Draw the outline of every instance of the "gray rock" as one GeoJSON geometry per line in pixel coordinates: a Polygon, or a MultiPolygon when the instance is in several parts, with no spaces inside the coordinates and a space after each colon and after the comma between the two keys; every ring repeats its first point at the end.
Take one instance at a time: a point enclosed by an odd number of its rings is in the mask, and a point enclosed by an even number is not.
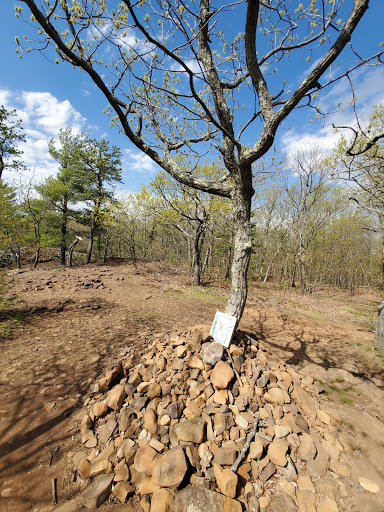
{"type": "Polygon", "coordinates": [[[187,487],[177,493],[174,500],[172,512],[206,512],[210,511],[241,512],[242,508],[240,502],[218,493],[204,488],[191,485],[188,485],[187,487]]]}
{"type": "Polygon", "coordinates": [[[94,478],[92,482],[86,487],[82,494],[81,498],[81,502],[84,507],[88,509],[97,508],[108,498],[111,492],[113,477],[115,476],[112,474],[103,474],[105,475],[100,475],[94,478]]]}
{"type": "Polygon", "coordinates": [[[178,441],[182,441],[191,442],[198,444],[202,442],[204,437],[205,431],[206,422],[202,417],[198,417],[190,420],[185,421],[181,421],[174,426],[174,431],[177,437],[178,441]]]}

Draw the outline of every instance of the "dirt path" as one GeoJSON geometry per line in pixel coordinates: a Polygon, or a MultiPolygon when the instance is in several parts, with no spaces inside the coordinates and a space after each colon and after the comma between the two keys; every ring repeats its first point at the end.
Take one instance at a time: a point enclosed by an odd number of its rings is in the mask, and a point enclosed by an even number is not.
{"type": "MultiPolygon", "coordinates": [[[[73,495],[78,489],[72,478],[70,460],[79,447],[78,435],[74,427],[74,418],[91,384],[102,371],[111,366],[124,346],[135,346],[138,350],[156,334],[186,329],[198,323],[211,323],[216,309],[223,310],[227,290],[216,287],[194,288],[188,275],[169,266],[149,265],[136,272],[128,265],[80,267],[66,270],[47,269],[9,273],[11,292],[17,296],[1,320],[0,345],[2,366],[0,372],[0,509],[5,512],[48,511],[52,509],[52,479],[57,478],[59,503],[73,495]]],[[[373,315],[377,298],[367,296],[341,301],[339,296],[318,298],[280,297],[275,292],[266,293],[253,289],[240,328],[258,336],[272,354],[325,382],[327,404],[347,423],[360,444],[355,458],[370,477],[380,485],[382,493],[364,498],[364,507],[356,510],[379,512],[378,499],[384,499],[384,475],[377,461],[384,459],[384,448],[379,436],[383,406],[382,360],[373,357],[371,349],[373,343],[372,320],[358,323],[351,311],[360,310],[373,315]],[[359,410],[359,422],[354,420],[359,410]]]]}

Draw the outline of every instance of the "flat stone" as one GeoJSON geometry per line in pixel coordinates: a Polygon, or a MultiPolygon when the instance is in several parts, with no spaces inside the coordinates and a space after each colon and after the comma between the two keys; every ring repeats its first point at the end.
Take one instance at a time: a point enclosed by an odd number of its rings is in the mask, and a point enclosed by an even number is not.
{"type": "Polygon", "coordinates": [[[221,360],[223,355],[224,349],[223,345],[217,342],[213,342],[211,343],[207,343],[203,345],[200,352],[200,356],[204,363],[208,364],[213,366],[219,361],[221,360]]]}
{"type": "Polygon", "coordinates": [[[335,500],[336,501],[341,498],[341,492],[337,480],[327,475],[320,478],[314,482],[314,486],[316,491],[318,495],[321,495],[335,500]]]}
{"type": "Polygon", "coordinates": [[[213,512],[217,511],[224,512],[242,512],[242,507],[240,502],[223,495],[202,487],[198,487],[193,485],[188,485],[187,487],[177,492],[174,499],[172,512],[213,512]]]}
{"type": "Polygon", "coordinates": [[[210,376],[210,379],[213,385],[218,389],[226,389],[234,376],[234,373],[230,365],[220,360],[215,366],[210,376]]]}
{"type": "Polygon", "coordinates": [[[135,486],[132,484],[126,481],[120,481],[113,487],[112,494],[118,498],[121,503],[125,503],[128,498],[134,495],[135,491],[135,486]]]}
{"type": "Polygon", "coordinates": [[[302,460],[307,462],[312,460],[315,458],[317,451],[315,443],[312,437],[308,434],[304,433],[299,437],[300,441],[300,445],[298,451],[299,455],[301,459],[302,460]]]}
{"type": "Polygon", "coordinates": [[[99,440],[101,444],[104,444],[108,439],[114,430],[116,426],[116,420],[114,419],[109,419],[105,424],[100,427],[99,432],[99,440]]]}
{"type": "Polygon", "coordinates": [[[221,493],[233,499],[236,495],[236,489],[238,481],[238,478],[236,474],[228,468],[221,468],[218,464],[214,464],[214,472],[217,484],[219,488],[221,493]]]}
{"type": "Polygon", "coordinates": [[[105,459],[97,461],[91,464],[89,476],[92,478],[98,475],[103,474],[107,474],[112,473],[112,466],[111,462],[105,459]]]}
{"type": "Polygon", "coordinates": [[[81,460],[77,468],[78,471],[84,479],[86,479],[90,478],[90,474],[91,466],[90,462],[85,458],[81,460]]]}
{"type": "Polygon", "coordinates": [[[361,486],[362,487],[369,492],[374,493],[378,493],[380,489],[380,488],[377,483],[363,477],[359,477],[359,483],[361,486]]]}
{"type": "Polygon", "coordinates": [[[234,424],[234,422],[233,417],[231,413],[216,413],[214,417],[214,430],[217,436],[218,435],[219,435],[226,430],[229,430],[234,424]]]}
{"type": "Polygon", "coordinates": [[[270,512],[297,512],[298,508],[293,500],[288,494],[284,493],[280,493],[272,497],[270,504],[270,512]]]}
{"type": "Polygon", "coordinates": [[[276,439],[268,446],[268,456],[271,462],[279,466],[284,466],[287,464],[286,455],[288,448],[288,443],[282,439],[276,439]]]}
{"type": "Polygon", "coordinates": [[[84,507],[88,509],[97,508],[108,498],[111,492],[113,478],[113,474],[104,474],[95,477],[91,483],[86,487],[82,493],[81,498],[81,502],[84,507]]]}
{"type": "Polygon", "coordinates": [[[119,411],[121,407],[123,404],[125,396],[126,396],[124,384],[117,384],[108,394],[106,399],[105,401],[106,405],[115,411],[119,411]]]}
{"type": "Polygon", "coordinates": [[[264,450],[264,446],[262,442],[260,437],[256,436],[255,435],[254,441],[250,443],[249,455],[251,459],[255,459],[257,460],[261,458],[264,450]]]}
{"type": "Polygon", "coordinates": [[[122,460],[115,466],[114,471],[114,481],[117,482],[124,481],[128,481],[130,476],[128,467],[124,460],[122,460]]]}
{"type": "Polygon", "coordinates": [[[151,474],[152,464],[157,454],[156,450],[148,445],[143,446],[139,447],[136,453],[134,460],[134,466],[136,470],[140,473],[144,473],[148,475],[151,474]]]}
{"type": "Polygon", "coordinates": [[[184,409],[184,404],[180,401],[178,401],[171,404],[167,407],[167,413],[170,418],[175,419],[180,418],[184,409]]]}
{"type": "Polygon", "coordinates": [[[152,399],[161,395],[161,386],[157,383],[152,383],[148,385],[147,393],[146,393],[149,398],[152,399]]]}
{"type": "Polygon", "coordinates": [[[338,506],[334,500],[329,498],[325,498],[321,500],[317,506],[317,512],[339,512],[338,506]]]}
{"type": "Polygon", "coordinates": [[[319,408],[318,404],[311,397],[299,384],[295,384],[294,388],[291,394],[292,398],[294,399],[299,406],[308,416],[315,417],[319,408]]]}
{"type": "Polygon", "coordinates": [[[222,466],[232,466],[236,460],[237,456],[237,450],[229,448],[221,447],[219,448],[218,448],[214,456],[214,463],[216,463],[222,466]]]}
{"type": "Polygon", "coordinates": [[[151,503],[151,512],[171,512],[173,507],[174,495],[169,489],[162,488],[154,491],[152,496],[151,503]]]}
{"type": "Polygon", "coordinates": [[[202,417],[198,417],[190,420],[182,421],[175,425],[174,430],[178,440],[181,441],[192,442],[198,444],[202,442],[204,437],[205,431],[206,422],[202,417]]]}
{"type": "Polygon", "coordinates": [[[264,394],[264,398],[269,402],[274,405],[280,405],[280,406],[284,405],[285,401],[285,397],[283,392],[280,388],[274,387],[268,389],[268,392],[264,394]]]}
{"type": "Polygon", "coordinates": [[[262,470],[260,473],[259,478],[261,481],[263,483],[267,482],[276,472],[276,466],[270,461],[262,470]]]}
{"type": "Polygon", "coordinates": [[[144,414],[143,417],[143,427],[147,430],[152,434],[155,434],[157,430],[157,417],[155,411],[152,409],[147,409],[144,414]]]}
{"type": "Polygon", "coordinates": [[[187,360],[187,365],[189,368],[203,370],[204,368],[204,363],[198,356],[194,355],[194,356],[187,360]]]}
{"type": "Polygon", "coordinates": [[[154,465],[152,474],[153,484],[162,487],[177,487],[182,481],[187,470],[187,465],[185,455],[183,449],[178,446],[171,449],[160,457],[159,461],[154,465]]]}
{"type": "Polygon", "coordinates": [[[105,416],[106,415],[108,411],[108,407],[106,403],[103,401],[99,401],[101,402],[97,402],[93,405],[92,410],[93,413],[96,418],[105,416]]]}
{"type": "Polygon", "coordinates": [[[309,490],[303,490],[299,489],[297,492],[296,498],[298,507],[300,512],[316,512],[316,495],[312,492],[309,490]]]}

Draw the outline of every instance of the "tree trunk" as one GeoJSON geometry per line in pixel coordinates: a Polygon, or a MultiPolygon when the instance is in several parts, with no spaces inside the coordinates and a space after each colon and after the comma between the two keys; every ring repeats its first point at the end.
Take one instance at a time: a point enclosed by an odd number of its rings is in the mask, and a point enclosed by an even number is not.
{"type": "Polygon", "coordinates": [[[68,267],[72,267],[72,260],[74,249],[77,244],[82,238],[78,236],[76,236],[75,240],[72,242],[68,250],[68,267]]]}
{"type": "Polygon", "coordinates": [[[33,268],[35,269],[37,266],[39,262],[40,256],[40,248],[38,245],[36,252],[34,260],[33,268]]]}
{"type": "Polygon", "coordinates": [[[232,196],[233,212],[234,239],[233,246],[233,259],[231,272],[232,276],[230,292],[228,302],[226,308],[225,313],[235,317],[239,321],[243,313],[246,303],[248,288],[247,277],[252,248],[251,215],[251,201],[253,193],[251,178],[245,186],[237,186],[232,196]]]}
{"type": "Polygon", "coordinates": [[[374,344],[374,349],[381,353],[384,353],[384,301],[379,305],[378,310],[378,316],[377,320],[375,337],[374,344]]]}
{"type": "Polygon", "coordinates": [[[96,225],[96,219],[94,214],[92,214],[90,232],[89,237],[89,241],[87,255],[86,264],[89,264],[91,261],[93,245],[94,240],[94,236],[96,225]]]}
{"type": "Polygon", "coordinates": [[[64,205],[63,210],[63,215],[61,227],[61,238],[60,259],[60,264],[64,266],[65,266],[66,258],[66,243],[67,221],[67,210],[66,205],[64,205]]]}

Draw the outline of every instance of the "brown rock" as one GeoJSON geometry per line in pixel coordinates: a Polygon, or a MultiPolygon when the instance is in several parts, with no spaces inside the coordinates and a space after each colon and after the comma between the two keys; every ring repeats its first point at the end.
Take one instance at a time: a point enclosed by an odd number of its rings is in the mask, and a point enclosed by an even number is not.
{"type": "Polygon", "coordinates": [[[161,488],[153,492],[151,503],[151,512],[171,512],[172,510],[174,497],[173,493],[169,489],[161,488]]]}
{"type": "Polygon", "coordinates": [[[175,425],[174,430],[178,440],[181,441],[193,442],[194,443],[199,444],[203,441],[205,430],[206,422],[202,417],[198,417],[191,420],[181,421],[175,425]]]}
{"type": "Polygon", "coordinates": [[[91,465],[89,461],[85,458],[81,460],[77,468],[78,471],[84,479],[86,479],[90,478],[90,473],[91,465]]]}
{"type": "Polygon", "coordinates": [[[288,448],[288,443],[282,439],[276,439],[268,446],[268,456],[271,462],[279,466],[284,466],[287,464],[286,455],[288,448]]]}
{"type": "Polygon", "coordinates": [[[154,409],[148,409],[148,407],[143,416],[143,427],[147,430],[152,434],[155,434],[157,430],[157,418],[156,413],[152,410],[154,409]]]}
{"type": "Polygon", "coordinates": [[[273,497],[270,504],[270,508],[271,512],[297,512],[298,509],[295,503],[289,495],[285,493],[279,493],[273,497]]]}
{"type": "Polygon", "coordinates": [[[214,464],[214,472],[217,484],[219,488],[221,493],[233,499],[236,495],[236,489],[238,481],[238,478],[236,474],[228,468],[222,469],[218,464],[214,464]]]}
{"type": "Polygon", "coordinates": [[[316,455],[317,451],[316,446],[314,441],[310,435],[305,433],[300,436],[300,445],[298,451],[300,458],[304,461],[310,461],[314,459],[316,455]]]}
{"type": "Polygon", "coordinates": [[[339,510],[336,503],[333,499],[327,498],[323,498],[319,503],[317,507],[317,512],[339,512],[339,510]]]}
{"type": "Polygon", "coordinates": [[[312,492],[309,490],[303,490],[299,489],[297,492],[297,497],[296,495],[297,503],[300,512],[316,512],[316,495],[312,492]]]}
{"type": "Polygon", "coordinates": [[[143,473],[148,475],[152,474],[152,464],[157,454],[156,450],[147,445],[139,447],[137,451],[134,460],[134,467],[139,473],[143,473]]]}
{"type": "Polygon", "coordinates": [[[109,496],[111,492],[113,478],[113,474],[104,474],[95,477],[91,483],[86,487],[82,494],[81,498],[81,502],[84,507],[90,509],[94,508],[98,508],[109,496]]]}
{"type": "Polygon", "coordinates": [[[157,397],[159,397],[161,394],[161,386],[157,383],[150,383],[147,390],[147,396],[151,399],[157,397]]]}
{"type": "Polygon", "coordinates": [[[187,365],[189,368],[203,370],[204,368],[204,363],[198,356],[194,355],[194,356],[187,360],[187,365]]]}
{"type": "Polygon", "coordinates": [[[257,460],[261,458],[264,450],[264,446],[260,438],[261,437],[255,436],[254,441],[250,443],[250,446],[249,455],[251,459],[255,459],[257,460]]]}
{"type": "Polygon", "coordinates": [[[105,416],[106,415],[108,411],[108,407],[106,403],[103,401],[99,401],[101,402],[97,402],[93,405],[92,410],[93,413],[96,418],[105,416]]]}
{"type": "Polygon", "coordinates": [[[124,481],[128,481],[129,479],[129,469],[125,461],[121,461],[115,466],[114,471],[114,481],[117,482],[124,481]]]}
{"type": "Polygon", "coordinates": [[[89,473],[90,478],[92,478],[98,475],[103,474],[107,474],[112,473],[112,466],[111,462],[105,459],[92,463],[90,469],[90,475],[89,473]]]}
{"type": "Polygon", "coordinates": [[[125,386],[122,384],[117,384],[108,394],[106,400],[106,405],[112,409],[116,411],[120,410],[126,395],[125,390],[125,386]]]}
{"type": "Polygon", "coordinates": [[[125,503],[127,499],[128,498],[132,496],[135,492],[135,486],[132,484],[126,481],[120,481],[113,487],[112,494],[116,496],[119,500],[121,503],[125,503]]]}
{"type": "Polygon", "coordinates": [[[242,512],[242,507],[240,502],[223,495],[202,487],[198,487],[193,485],[189,485],[180,491],[178,491],[174,499],[173,508],[172,512],[186,512],[190,510],[194,512],[212,512],[216,511],[227,512],[242,512]]]}
{"type": "Polygon", "coordinates": [[[359,477],[359,483],[361,486],[362,487],[369,492],[374,493],[376,493],[375,494],[379,492],[380,488],[377,483],[363,477],[359,477]]]}
{"type": "Polygon", "coordinates": [[[274,387],[273,387],[268,390],[268,392],[264,394],[264,398],[269,402],[274,405],[280,405],[280,406],[284,405],[285,401],[285,397],[283,392],[280,388],[274,387]]]}
{"type": "Polygon", "coordinates": [[[215,463],[222,466],[232,466],[234,463],[237,457],[237,450],[231,448],[219,447],[214,456],[214,463],[215,463]]]}
{"type": "Polygon", "coordinates": [[[220,360],[215,366],[210,376],[210,380],[215,387],[219,389],[226,389],[234,376],[234,373],[230,365],[220,360]]]}
{"type": "Polygon", "coordinates": [[[182,481],[187,469],[187,465],[185,455],[183,449],[178,446],[171,449],[162,456],[154,466],[152,475],[153,483],[161,487],[177,487],[182,481]]]}
{"type": "Polygon", "coordinates": [[[219,435],[226,430],[229,430],[234,424],[234,422],[233,417],[231,413],[216,413],[214,417],[214,430],[217,436],[218,435],[219,435]]]}

